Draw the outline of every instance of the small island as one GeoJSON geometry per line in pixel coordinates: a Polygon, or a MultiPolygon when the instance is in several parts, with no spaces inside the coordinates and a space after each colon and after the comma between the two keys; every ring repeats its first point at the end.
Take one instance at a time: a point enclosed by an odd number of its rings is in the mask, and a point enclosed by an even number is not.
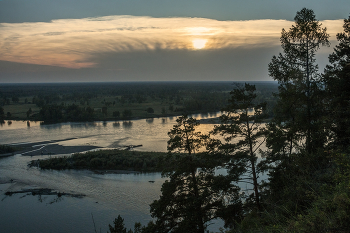
{"type": "Polygon", "coordinates": [[[112,173],[123,173],[146,172],[161,172],[162,170],[159,164],[160,160],[168,154],[164,152],[147,152],[133,151],[113,149],[114,150],[103,150],[80,153],[76,153],[70,156],[56,157],[45,159],[32,160],[28,166],[34,167],[38,167],[42,169],[49,169],[60,170],[71,169],[84,170],[82,169],[91,170],[99,174],[112,173]]]}

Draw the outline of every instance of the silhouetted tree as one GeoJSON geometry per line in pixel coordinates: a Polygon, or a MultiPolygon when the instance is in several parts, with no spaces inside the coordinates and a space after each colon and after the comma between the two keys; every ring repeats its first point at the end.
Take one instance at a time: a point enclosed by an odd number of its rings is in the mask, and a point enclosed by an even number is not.
{"type": "Polygon", "coordinates": [[[261,210],[259,191],[257,163],[258,156],[256,152],[260,147],[264,139],[260,138],[264,136],[265,128],[262,123],[263,113],[266,106],[266,103],[255,104],[254,101],[256,97],[256,90],[255,86],[246,83],[243,87],[237,84],[235,89],[230,94],[229,105],[223,109],[225,112],[220,118],[221,124],[214,127],[213,133],[221,135],[224,140],[223,142],[219,141],[217,148],[224,158],[224,165],[229,171],[228,177],[235,183],[242,182],[251,183],[253,187],[254,199],[257,209],[261,210]]]}
{"type": "Polygon", "coordinates": [[[30,107],[29,109],[26,113],[28,119],[29,117],[32,113],[32,109],[30,107]]]}
{"type": "Polygon", "coordinates": [[[130,119],[132,115],[132,111],[128,109],[125,109],[123,112],[123,118],[126,119],[130,119]]]}
{"type": "Polygon", "coordinates": [[[0,123],[1,123],[5,122],[3,121],[5,117],[4,109],[0,106],[0,123]]]}
{"type": "Polygon", "coordinates": [[[154,113],[154,109],[150,107],[145,110],[149,113],[154,113]]]}
{"type": "Polygon", "coordinates": [[[344,32],[337,34],[337,39],[340,43],[335,48],[333,53],[329,57],[330,65],[326,66],[324,78],[327,95],[327,108],[329,116],[329,127],[334,133],[334,145],[346,148],[350,143],[350,121],[349,117],[350,113],[350,15],[349,18],[344,20],[344,32]]]}
{"type": "Polygon", "coordinates": [[[204,233],[206,227],[211,220],[222,216],[228,206],[232,206],[234,202],[239,208],[240,204],[237,196],[229,196],[228,193],[233,193],[233,190],[238,190],[233,184],[223,176],[215,176],[215,165],[208,162],[203,154],[198,151],[205,145],[204,142],[208,138],[195,130],[200,123],[192,118],[186,116],[182,116],[177,119],[177,123],[168,134],[170,138],[168,142],[168,147],[169,155],[166,159],[167,169],[161,174],[171,179],[165,181],[161,188],[162,194],[159,200],[154,201],[151,205],[151,215],[156,219],[155,223],[150,224],[146,229],[159,229],[154,232],[197,232],[204,233]]]}
{"type": "Polygon", "coordinates": [[[103,106],[105,107],[102,107],[102,115],[103,113],[106,117],[107,115],[107,107],[103,106]]]}
{"type": "Polygon", "coordinates": [[[118,111],[114,111],[113,113],[113,117],[116,119],[120,117],[120,112],[118,111]]]}
{"type": "Polygon", "coordinates": [[[126,233],[126,229],[124,224],[124,220],[119,214],[118,217],[113,221],[114,225],[114,226],[109,225],[109,227],[110,233],[126,233]]]}
{"type": "Polygon", "coordinates": [[[297,13],[294,19],[296,23],[287,31],[282,28],[281,42],[283,50],[283,54],[280,53],[278,57],[274,56],[269,65],[269,75],[279,83],[279,93],[276,95],[279,101],[276,107],[275,120],[277,127],[288,134],[284,137],[290,141],[290,145],[305,143],[305,148],[308,153],[315,152],[316,148],[323,145],[326,139],[322,126],[323,122],[321,118],[323,114],[322,109],[322,85],[320,76],[318,72],[318,67],[315,63],[315,58],[316,52],[321,46],[329,46],[329,36],[326,32],[326,28],[321,28],[321,24],[315,19],[314,11],[304,8],[297,13]]]}

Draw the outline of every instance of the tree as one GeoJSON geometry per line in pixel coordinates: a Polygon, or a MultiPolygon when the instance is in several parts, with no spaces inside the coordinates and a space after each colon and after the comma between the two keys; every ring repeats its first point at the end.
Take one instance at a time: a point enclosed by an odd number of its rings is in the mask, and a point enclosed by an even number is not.
{"type": "Polygon", "coordinates": [[[119,214],[118,217],[113,221],[114,225],[114,226],[109,225],[109,227],[110,233],[126,233],[126,229],[124,224],[124,220],[119,214]]]}
{"type": "Polygon", "coordinates": [[[274,56],[269,64],[268,70],[271,77],[279,82],[279,93],[276,95],[279,101],[276,108],[281,110],[276,112],[276,128],[288,133],[285,138],[290,141],[290,145],[295,144],[306,143],[304,148],[309,154],[315,152],[316,148],[321,146],[325,143],[326,137],[322,128],[322,121],[321,116],[324,114],[319,110],[322,110],[322,86],[321,79],[315,59],[316,51],[322,46],[329,46],[329,36],[326,32],[326,28],[321,28],[321,24],[315,19],[314,11],[304,8],[297,13],[294,19],[296,23],[287,31],[282,28],[281,42],[284,54],[280,53],[278,57],[274,56]]]}
{"type": "Polygon", "coordinates": [[[156,222],[146,227],[158,230],[155,232],[197,232],[204,233],[207,225],[211,220],[222,216],[228,212],[228,207],[239,209],[240,203],[237,196],[228,196],[228,193],[234,193],[238,194],[238,188],[231,184],[230,180],[223,176],[215,176],[215,164],[209,163],[203,154],[198,152],[203,146],[207,137],[196,131],[199,122],[193,118],[189,118],[186,116],[182,116],[177,119],[177,123],[168,134],[170,138],[168,142],[168,148],[169,154],[166,159],[167,169],[163,171],[162,175],[171,179],[165,181],[161,190],[162,194],[159,200],[154,201],[151,205],[151,213],[152,217],[156,218],[156,222]]]}
{"type": "Polygon", "coordinates": [[[217,147],[219,152],[224,156],[224,166],[228,169],[229,177],[234,183],[245,182],[250,183],[253,187],[253,191],[255,204],[258,210],[261,210],[259,191],[257,163],[258,156],[257,156],[256,152],[260,147],[263,141],[261,138],[264,134],[265,131],[262,122],[263,115],[266,103],[255,104],[254,100],[256,97],[255,91],[256,91],[255,85],[251,85],[246,83],[243,87],[237,84],[235,89],[230,92],[231,96],[229,100],[229,105],[223,110],[227,112],[220,117],[221,123],[220,125],[214,127],[213,134],[220,134],[223,138],[225,142],[219,142],[217,147]]]}
{"type": "Polygon", "coordinates": [[[19,102],[19,98],[17,96],[13,96],[12,99],[13,104],[14,103],[18,103],[19,102]]]}
{"type": "Polygon", "coordinates": [[[154,113],[154,109],[150,107],[146,109],[147,113],[154,113]]]}
{"type": "Polygon", "coordinates": [[[0,123],[3,123],[4,121],[5,115],[4,110],[0,105],[0,123]]]}
{"type": "Polygon", "coordinates": [[[123,112],[123,117],[124,119],[128,119],[131,118],[132,114],[132,111],[128,109],[125,109],[123,112]]]}
{"type": "Polygon", "coordinates": [[[350,15],[349,18],[344,20],[344,32],[337,34],[337,39],[340,43],[335,48],[333,53],[329,57],[330,64],[326,66],[324,78],[327,96],[327,110],[331,117],[329,119],[329,128],[334,132],[333,143],[337,146],[347,147],[350,143],[350,122],[349,118],[350,112],[350,15]]]}
{"type": "Polygon", "coordinates": [[[141,226],[142,225],[138,222],[136,222],[134,226],[134,230],[133,232],[130,228],[128,232],[124,224],[124,220],[119,214],[118,217],[113,221],[114,225],[115,226],[111,226],[109,223],[109,228],[110,232],[108,233],[139,233],[143,232],[141,226]]]}
{"type": "Polygon", "coordinates": [[[30,107],[29,109],[26,113],[28,119],[29,117],[32,113],[32,109],[30,107]]]}
{"type": "Polygon", "coordinates": [[[118,111],[114,111],[113,113],[113,117],[116,119],[120,117],[120,112],[118,111]]]}
{"type": "Polygon", "coordinates": [[[102,115],[103,113],[106,117],[107,115],[107,108],[108,107],[104,106],[102,108],[102,115]]]}

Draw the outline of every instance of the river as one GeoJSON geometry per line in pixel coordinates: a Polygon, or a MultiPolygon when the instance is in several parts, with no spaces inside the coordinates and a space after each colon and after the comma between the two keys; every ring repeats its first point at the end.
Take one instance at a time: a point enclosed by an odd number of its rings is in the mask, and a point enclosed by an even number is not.
{"type": "MultiPolygon", "coordinates": [[[[32,159],[47,158],[47,155],[29,157],[17,154],[12,156],[0,159],[0,232],[26,232],[30,233],[49,232],[55,233],[66,232],[98,232],[107,232],[108,227],[119,214],[124,218],[126,227],[131,228],[135,222],[147,223],[151,218],[149,212],[149,204],[159,198],[161,186],[164,180],[159,173],[137,174],[115,174],[99,175],[89,171],[77,171],[73,170],[57,171],[43,171],[37,168],[29,168],[27,165],[32,159]],[[35,196],[23,194],[5,195],[6,191],[20,190],[26,188],[49,188],[62,192],[87,195],[83,198],[48,196],[35,196]]],[[[28,122],[17,121],[7,122],[0,126],[0,144],[16,144],[38,142],[52,140],[61,140],[58,144],[68,146],[90,145],[110,148],[127,145],[137,145],[141,144],[144,146],[134,149],[145,151],[166,151],[167,134],[176,122],[176,117],[134,120],[127,124],[111,122],[71,123],[66,123],[43,125],[38,122],[28,122]]],[[[210,124],[202,124],[198,131],[207,132],[214,126],[210,124]]],[[[216,113],[215,114],[194,115],[197,119],[215,117],[216,113]]],[[[218,225],[213,224],[210,229],[217,229],[218,225]]]]}

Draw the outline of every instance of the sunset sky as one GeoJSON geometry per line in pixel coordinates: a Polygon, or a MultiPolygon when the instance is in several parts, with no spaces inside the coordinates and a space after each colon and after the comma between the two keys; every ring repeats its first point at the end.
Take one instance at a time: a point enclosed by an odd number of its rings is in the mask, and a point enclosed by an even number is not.
{"type": "Polygon", "coordinates": [[[343,19],[348,17],[350,13],[348,0],[317,1],[253,0],[134,0],[0,0],[0,83],[35,82],[92,82],[115,81],[265,81],[273,80],[268,76],[267,66],[273,56],[281,52],[279,39],[282,28],[288,29],[292,26],[295,13],[305,7],[314,10],[316,17],[327,30],[330,35],[331,47],[322,49],[317,56],[321,72],[328,59],[328,55],[336,44],[335,34],[342,31],[343,19]]]}

